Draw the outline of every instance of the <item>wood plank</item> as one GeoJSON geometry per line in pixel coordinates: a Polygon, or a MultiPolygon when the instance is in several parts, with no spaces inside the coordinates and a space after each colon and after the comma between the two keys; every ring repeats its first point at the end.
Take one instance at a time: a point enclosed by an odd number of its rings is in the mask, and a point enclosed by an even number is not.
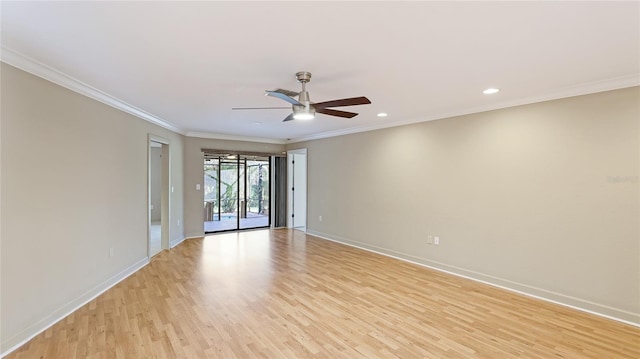
{"type": "Polygon", "coordinates": [[[7,359],[32,358],[301,358],[409,358],[508,358],[525,357],[592,358],[640,358],[640,329],[634,327],[372,253],[313,237],[297,231],[281,229],[223,234],[188,240],[172,250],[163,252],[153,258],[151,263],[10,354],[7,359]]]}

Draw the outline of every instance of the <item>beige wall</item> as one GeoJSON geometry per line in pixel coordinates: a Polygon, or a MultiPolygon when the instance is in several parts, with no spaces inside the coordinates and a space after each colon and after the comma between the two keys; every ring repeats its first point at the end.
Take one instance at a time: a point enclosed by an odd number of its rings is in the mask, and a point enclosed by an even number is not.
{"type": "Polygon", "coordinates": [[[175,189],[171,199],[171,218],[170,240],[175,243],[183,238],[183,229],[176,224],[183,219],[183,140],[181,136],[2,63],[1,134],[1,245],[0,352],[4,352],[66,314],[147,261],[147,185],[148,135],[152,134],[170,140],[172,185],[175,189]],[[114,249],[114,257],[109,256],[110,247],[114,249]]]}
{"type": "Polygon", "coordinates": [[[308,148],[308,229],[310,233],[360,246],[626,320],[640,323],[639,140],[640,99],[638,87],[547,102],[411,125],[289,145],[287,149],[308,148]],[[440,246],[427,244],[427,235],[440,236],[440,246]]]}
{"type": "Polygon", "coordinates": [[[226,150],[230,151],[270,153],[274,154],[284,152],[285,145],[240,141],[222,140],[190,137],[186,137],[185,142],[184,156],[185,176],[185,235],[187,238],[194,237],[200,237],[204,235],[204,194],[203,190],[204,172],[204,157],[202,149],[226,150]],[[196,190],[196,184],[200,184],[200,190],[196,190]]]}

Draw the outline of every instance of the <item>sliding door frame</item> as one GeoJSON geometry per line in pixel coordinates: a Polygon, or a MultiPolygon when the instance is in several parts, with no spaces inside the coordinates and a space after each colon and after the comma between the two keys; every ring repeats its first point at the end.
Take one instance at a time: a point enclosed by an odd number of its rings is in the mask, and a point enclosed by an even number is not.
{"type": "Polygon", "coordinates": [[[233,229],[228,229],[212,231],[206,231],[203,233],[207,234],[266,228],[272,227],[272,188],[271,184],[272,172],[272,164],[271,155],[267,154],[257,154],[254,156],[265,158],[260,160],[267,163],[269,174],[269,186],[267,186],[269,200],[269,212],[267,218],[268,221],[266,226],[245,228],[241,228],[241,217],[244,209],[244,214],[248,213],[248,165],[249,155],[228,151],[217,153],[205,153],[204,160],[213,157],[217,157],[218,162],[217,175],[217,206],[216,210],[218,215],[218,221],[222,221],[221,204],[222,186],[221,175],[223,162],[230,164],[234,162],[225,159],[229,156],[235,156],[235,165],[237,173],[236,178],[237,193],[236,198],[236,227],[233,229]],[[241,173],[241,168],[245,170],[241,173]],[[244,208],[240,208],[242,203],[244,208]]]}

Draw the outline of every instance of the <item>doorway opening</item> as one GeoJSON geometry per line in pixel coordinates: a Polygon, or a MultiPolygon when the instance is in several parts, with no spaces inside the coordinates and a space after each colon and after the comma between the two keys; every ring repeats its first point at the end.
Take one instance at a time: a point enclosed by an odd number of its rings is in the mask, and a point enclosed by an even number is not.
{"type": "Polygon", "coordinates": [[[270,171],[271,165],[270,157],[233,154],[204,154],[204,233],[210,233],[268,227],[271,223],[270,202],[271,192],[270,179],[271,175],[270,171]]]}
{"type": "Polygon", "coordinates": [[[149,145],[148,160],[148,256],[153,257],[161,251],[169,247],[169,145],[167,140],[150,136],[148,141],[149,145]]]}

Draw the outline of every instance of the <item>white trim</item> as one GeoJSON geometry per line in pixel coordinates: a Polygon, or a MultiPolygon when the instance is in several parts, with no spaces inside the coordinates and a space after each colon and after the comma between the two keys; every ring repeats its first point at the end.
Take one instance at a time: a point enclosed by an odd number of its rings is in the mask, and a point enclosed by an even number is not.
{"type": "Polygon", "coordinates": [[[91,301],[145,266],[149,263],[149,257],[145,257],[132,265],[104,281],[67,304],[56,310],[49,315],[19,332],[11,338],[1,344],[1,348],[9,347],[9,349],[0,354],[0,358],[4,357],[20,347],[55,324],[91,301]]]}
{"type": "Polygon", "coordinates": [[[184,134],[183,130],[167,121],[149,113],[124,101],[106,93],[64,73],[27,56],[17,52],[3,45],[1,47],[1,61],[66,88],[142,119],[177,133],[184,134]]]}
{"type": "Polygon", "coordinates": [[[289,140],[287,143],[293,143],[319,139],[370,131],[387,128],[443,119],[501,109],[559,99],[614,90],[636,86],[640,86],[640,74],[632,74],[634,75],[623,76],[611,79],[586,83],[554,90],[539,95],[507,102],[498,103],[493,105],[462,109],[455,111],[420,117],[407,120],[382,123],[365,126],[361,126],[320,133],[289,140]]]}
{"type": "MultiPolygon", "coordinates": [[[[183,242],[187,239],[190,239],[186,237],[182,237],[184,238],[179,239],[176,241],[174,241],[170,242],[169,247],[171,249],[177,246],[183,242]]],[[[200,237],[189,237],[192,238],[202,238],[200,237]]]]}
{"type": "MultiPolygon", "coordinates": [[[[155,135],[151,133],[148,133],[148,140],[159,144],[169,145],[170,143],[171,142],[167,139],[160,136],[155,135]]],[[[156,147],[160,147],[162,146],[158,146],[156,147]]]]}
{"type": "Polygon", "coordinates": [[[600,81],[596,81],[552,90],[539,95],[517,100],[479,107],[462,109],[455,111],[409,119],[409,120],[389,122],[365,126],[361,126],[325,132],[288,140],[272,138],[254,137],[226,134],[221,134],[183,130],[167,121],[123,101],[47,65],[2,45],[0,56],[1,61],[86,96],[177,133],[190,137],[278,144],[285,144],[332,137],[429,121],[517,106],[534,103],[570,97],[631,87],[640,86],[640,73],[600,81]]]}
{"type": "Polygon", "coordinates": [[[190,137],[194,137],[212,139],[225,140],[242,141],[263,143],[280,144],[284,144],[288,142],[286,140],[269,138],[258,137],[242,136],[238,135],[222,134],[202,132],[189,131],[185,133],[185,136],[190,137]]]}
{"type": "Polygon", "coordinates": [[[387,249],[330,235],[320,232],[309,230],[307,234],[326,240],[342,244],[414,264],[449,274],[523,295],[584,312],[620,322],[640,328],[640,314],[620,309],[547,290],[465,269],[387,249]]]}
{"type": "Polygon", "coordinates": [[[147,184],[147,201],[148,212],[147,224],[148,240],[147,253],[151,258],[151,233],[150,229],[151,223],[151,165],[151,150],[154,146],[151,144],[157,143],[161,149],[161,161],[160,161],[162,185],[160,189],[161,197],[161,231],[160,245],[161,251],[167,249],[171,248],[170,239],[173,216],[171,211],[172,197],[171,187],[173,186],[172,182],[171,163],[171,153],[170,140],[148,132],[148,147],[147,184]],[[165,196],[167,200],[162,200],[165,196]]]}
{"type": "Polygon", "coordinates": [[[206,237],[206,235],[203,230],[203,232],[199,233],[192,233],[186,234],[183,240],[189,239],[202,238],[206,237]]]}

